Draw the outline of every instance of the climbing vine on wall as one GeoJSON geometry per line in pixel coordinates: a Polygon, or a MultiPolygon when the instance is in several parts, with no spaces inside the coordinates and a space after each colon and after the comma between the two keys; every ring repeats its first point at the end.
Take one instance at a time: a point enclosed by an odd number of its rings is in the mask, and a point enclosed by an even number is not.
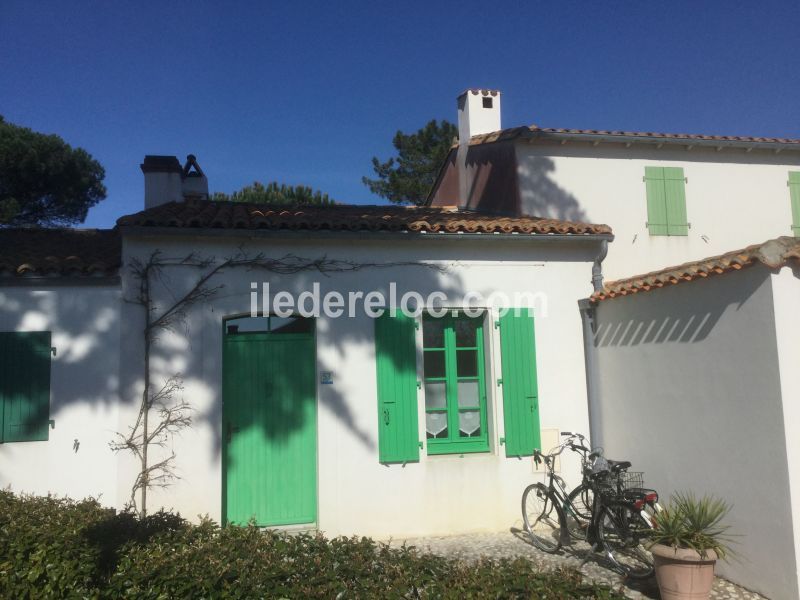
{"type": "Polygon", "coordinates": [[[192,425],[193,407],[182,398],[183,378],[181,373],[170,374],[160,385],[154,384],[151,363],[154,348],[160,336],[182,322],[191,308],[214,298],[226,285],[218,279],[223,273],[236,269],[286,275],[308,272],[316,272],[325,276],[366,269],[405,266],[417,266],[442,272],[447,269],[438,265],[411,261],[378,263],[358,262],[322,257],[308,258],[287,254],[279,258],[273,258],[261,253],[250,254],[240,248],[233,256],[219,260],[214,257],[191,253],[182,258],[166,256],[161,250],[155,250],[146,259],[132,258],[127,268],[135,283],[132,287],[133,293],[126,301],[141,306],[144,316],[144,345],[142,369],[143,391],[136,420],[126,433],[117,433],[110,446],[114,452],[129,452],[138,460],[139,471],[131,486],[130,505],[144,517],[147,513],[147,490],[169,487],[179,476],[175,468],[175,454],[172,449],[167,456],[154,460],[150,451],[154,448],[166,448],[173,437],[192,425]],[[165,308],[154,298],[154,285],[167,286],[166,271],[176,269],[196,271],[197,275],[189,290],[173,297],[165,308]]]}

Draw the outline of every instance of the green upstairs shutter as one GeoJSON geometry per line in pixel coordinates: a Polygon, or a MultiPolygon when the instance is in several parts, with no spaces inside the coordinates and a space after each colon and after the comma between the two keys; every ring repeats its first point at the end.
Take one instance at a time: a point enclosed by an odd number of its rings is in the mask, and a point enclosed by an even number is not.
{"type": "Polygon", "coordinates": [[[379,415],[379,459],[381,463],[398,463],[415,462],[419,460],[419,428],[418,421],[415,323],[413,319],[399,312],[392,317],[387,309],[382,316],[375,319],[375,339],[377,374],[377,387],[379,415]]]}
{"type": "Polygon", "coordinates": [[[645,176],[647,200],[648,228],[651,235],[668,235],[666,193],[664,183],[663,167],[645,167],[645,176]]]}
{"type": "Polygon", "coordinates": [[[510,309],[500,316],[500,326],[503,398],[506,457],[533,455],[534,449],[541,449],[538,409],[538,399],[534,323],[532,309],[510,309]]]}
{"type": "Polygon", "coordinates": [[[683,236],[688,235],[688,221],[686,209],[685,184],[683,169],[679,167],[645,167],[645,176],[648,216],[648,228],[651,235],[670,235],[683,236]]]}
{"type": "Polygon", "coordinates": [[[0,442],[43,441],[48,439],[50,388],[50,357],[51,337],[50,332],[2,332],[0,336],[0,403],[2,407],[2,414],[0,426],[0,442]]]}
{"type": "Polygon", "coordinates": [[[686,208],[685,185],[685,179],[683,169],[678,167],[664,167],[664,182],[666,202],[667,222],[667,234],[673,236],[684,236],[688,235],[688,222],[686,208]]]}
{"type": "Polygon", "coordinates": [[[792,230],[796,237],[800,237],[800,172],[790,172],[788,184],[790,189],[791,206],[793,219],[792,230]]]}

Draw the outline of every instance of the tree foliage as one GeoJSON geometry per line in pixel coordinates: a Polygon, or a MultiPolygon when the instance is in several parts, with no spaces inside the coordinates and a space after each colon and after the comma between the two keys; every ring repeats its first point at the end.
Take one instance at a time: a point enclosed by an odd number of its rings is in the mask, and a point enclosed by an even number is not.
{"type": "Polygon", "coordinates": [[[106,197],[106,189],[102,182],[105,175],[103,167],[87,152],[80,148],[73,148],[57,135],[47,135],[6,122],[0,115],[0,226],[69,225],[84,222],[88,209],[106,197]]]}
{"type": "Polygon", "coordinates": [[[395,203],[423,204],[434,183],[440,168],[447,156],[458,133],[457,126],[445,120],[439,122],[432,120],[415,133],[408,134],[398,131],[393,138],[393,145],[398,155],[382,162],[378,157],[372,157],[372,165],[377,179],[362,178],[363,183],[369,187],[370,191],[395,203]]]}
{"type": "Polygon", "coordinates": [[[283,205],[330,205],[335,203],[328,195],[319,191],[315,191],[309,187],[300,185],[294,186],[272,182],[266,185],[257,181],[229,195],[221,192],[214,193],[212,199],[216,201],[226,201],[283,205]]]}

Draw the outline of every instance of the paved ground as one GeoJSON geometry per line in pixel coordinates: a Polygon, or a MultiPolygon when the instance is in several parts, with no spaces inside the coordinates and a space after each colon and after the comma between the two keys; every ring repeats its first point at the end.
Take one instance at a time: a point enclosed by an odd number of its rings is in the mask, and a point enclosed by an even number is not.
{"type": "MultiPolygon", "coordinates": [[[[591,580],[609,585],[633,599],[660,598],[654,578],[643,583],[635,582],[625,582],[620,575],[609,569],[600,556],[590,554],[588,544],[582,544],[563,550],[560,555],[551,555],[540,551],[528,542],[524,533],[514,527],[509,533],[481,534],[474,534],[444,537],[421,538],[402,540],[392,540],[391,544],[395,547],[404,543],[434,554],[471,560],[482,556],[492,558],[507,558],[524,557],[545,568],[553,568],[559,566],[571,566],[577,568],[591,580]]],[[[764,599],[758,594],[747,591],[725,580],[717,578],[711,597],[715,599],[764,599]]]]}

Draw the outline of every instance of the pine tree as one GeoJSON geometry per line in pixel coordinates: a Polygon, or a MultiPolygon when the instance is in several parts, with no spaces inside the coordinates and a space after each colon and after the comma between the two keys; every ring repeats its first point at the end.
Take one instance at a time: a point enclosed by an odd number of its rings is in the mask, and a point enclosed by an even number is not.
{"type": "Polygon", "coordinates": [[[458,134],[458,127],[445,120],[439,122],[433,120],[416,132],[407,135],[399,131],[394,135],[393,144],[398,154],[384,162],[374,156],[372,160],[372,166],[377,178],[373,179],[363,176],[362,181],[374,193],[395,203],[409,203],[419,205],[424,203],[447,156],[458,134]]]}

